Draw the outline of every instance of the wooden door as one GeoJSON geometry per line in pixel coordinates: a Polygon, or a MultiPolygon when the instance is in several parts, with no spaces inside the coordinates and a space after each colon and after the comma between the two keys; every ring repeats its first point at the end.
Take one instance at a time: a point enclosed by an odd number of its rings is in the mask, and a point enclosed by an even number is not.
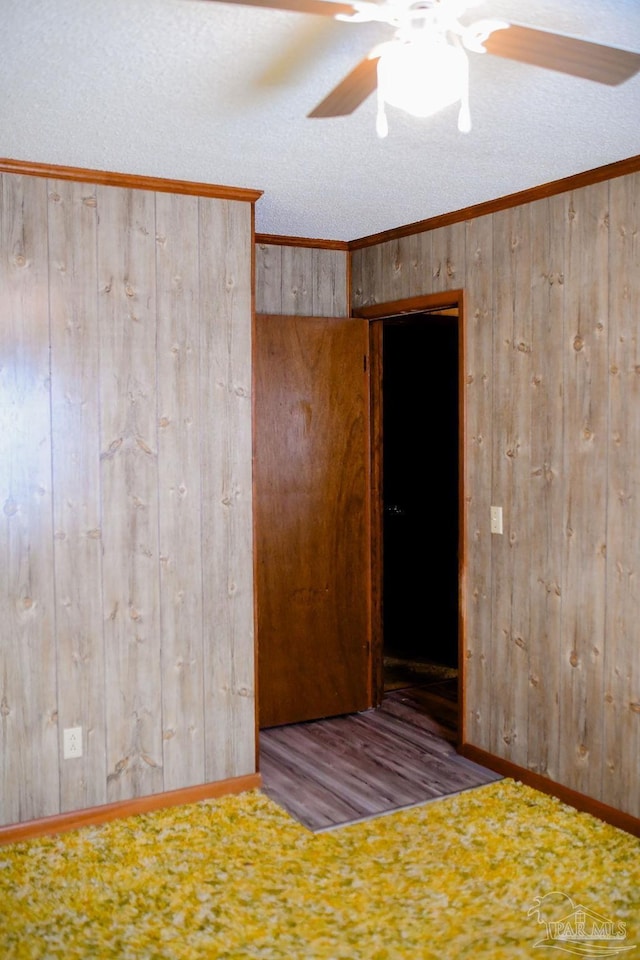
{"type": "Polygon", "coordinates": [[[255,451],[254,476],[259,722],[264,727],[359,711],[371,706],[370,617],[370,517],[368,327],[365,320],[257,315],[254,343],[255,451]]]}

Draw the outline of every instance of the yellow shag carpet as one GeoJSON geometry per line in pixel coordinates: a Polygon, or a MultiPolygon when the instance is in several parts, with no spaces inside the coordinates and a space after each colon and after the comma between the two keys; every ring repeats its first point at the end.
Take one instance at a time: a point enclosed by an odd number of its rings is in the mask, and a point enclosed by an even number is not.
{"type": "Polygon", "coordinates": [[[507,779],[451,797],[319,834],[309,832],[259,791],[124,819],[96,827],[0,848],[0,956],[5,960],[103,960],[233,960],[252,957],[273,960],[440,960],[558,957],[558,949],[573,955],[640,957],[640,840],[514,781],[507,779]]]}

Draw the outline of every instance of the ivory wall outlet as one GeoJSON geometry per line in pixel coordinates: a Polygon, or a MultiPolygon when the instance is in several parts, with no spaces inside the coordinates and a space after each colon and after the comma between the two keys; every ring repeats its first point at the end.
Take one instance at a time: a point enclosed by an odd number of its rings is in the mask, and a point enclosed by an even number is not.
{"type": "Polygon", "coordinates": [[[82,727],[74,727],[63,729],[63,759],[70,759],[82,757],[83,752],[82,747],[82,727]]]}

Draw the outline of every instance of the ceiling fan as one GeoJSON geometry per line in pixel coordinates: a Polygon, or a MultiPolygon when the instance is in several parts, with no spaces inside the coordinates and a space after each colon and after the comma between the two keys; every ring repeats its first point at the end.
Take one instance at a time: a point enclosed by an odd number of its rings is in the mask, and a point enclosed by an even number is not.
{"type": "Polygon", "coordinates": [[[429,116],[448,105],[459,102],[458,128],[465,133],[471,128],[468,87],[468,52],[489,54],[526,63],[612,86],[619,85],[640,71],[640,53],[514,23],[483,19],[464,26],[460,18],[481,0],[350,0],[223,0],[227,2],[323,16],[347,22],[380,22],[394,29],[391,39],[379,44],[307,115],[312,119],[350,115],[376,90],[378,99],[377,132],[383,138],[388,132],[385,105],[391,104],[417,116],[429,116]]]}

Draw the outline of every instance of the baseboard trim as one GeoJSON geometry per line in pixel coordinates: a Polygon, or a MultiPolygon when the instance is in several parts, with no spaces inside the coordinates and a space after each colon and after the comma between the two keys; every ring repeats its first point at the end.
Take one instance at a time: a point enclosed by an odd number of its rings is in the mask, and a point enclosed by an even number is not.
{"type": "Polygon", "coordinates": [[[635,836],[640,838],[640,819],[601,802],[543,776],[467,743],[463,743],[457,748],[460,755],[502,775],[519,781],[539,791],[555,797],[578,810],[588,813],[606,822],[635,836]]]}
{"type": "Polygon", "coordinates": [[[51,835],[84,827],[99,825],[115,819],[199,801],[206,799],[212,799],[231,794],[235,794],[262,787],[262,776],[258,773],[247,775],[117,802],[69,812],[15,824],[0,827],[0,845],[29,840],[46,835],[51,835]]]}

